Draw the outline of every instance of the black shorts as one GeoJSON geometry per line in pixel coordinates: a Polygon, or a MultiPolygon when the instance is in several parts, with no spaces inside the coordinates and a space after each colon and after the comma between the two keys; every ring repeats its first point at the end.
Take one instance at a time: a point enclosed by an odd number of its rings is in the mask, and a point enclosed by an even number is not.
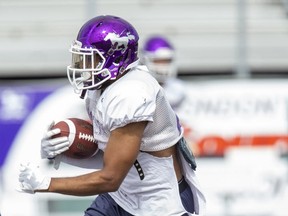
{"type": "MultiPolygon", "coordinates": [[[[116,203],[108,193],[106,193],[98,195],[91,205],[85,212],[85,216],[133,216],[133,215],[127,212],[116,203]]],[[[193,195],[191,190],[184,178],[179,181],[179,191],[182,203],[185,209],[189,212],[194,213],[194,204],[193,195]]],[[[185,216],[189,214],[187,214],[182,215],[185,216]]]]}

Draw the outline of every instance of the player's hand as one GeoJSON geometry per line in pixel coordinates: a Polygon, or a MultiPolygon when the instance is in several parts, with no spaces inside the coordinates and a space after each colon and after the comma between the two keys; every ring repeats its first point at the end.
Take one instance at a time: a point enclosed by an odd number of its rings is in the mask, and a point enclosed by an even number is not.
{"type": "Polygon", "coordinates": [[[51,137],[60,133],[60,129],[58,128],[52,129],[52,128],[54,125],[54,120],[48,127],[46,132],[41,140],[41,158],[44,159],[44,158],[53,159],[58,155],[59,155],[63,152],[69,149],[69,141],[67,136],[66,136],[54,138],[51,137]]]}
{"type": "Polygon", "coordinates": [[[44,176],[40,171],[39,166],[34,166],[29,163],[25,163],[27,164],[20,164],[19,174],[18,179],[20,184],[18,189],[17,190],[21,192],[31,193],[33,194],[37,190],[44,190],[48,189],[52,178],[44,176]]]}

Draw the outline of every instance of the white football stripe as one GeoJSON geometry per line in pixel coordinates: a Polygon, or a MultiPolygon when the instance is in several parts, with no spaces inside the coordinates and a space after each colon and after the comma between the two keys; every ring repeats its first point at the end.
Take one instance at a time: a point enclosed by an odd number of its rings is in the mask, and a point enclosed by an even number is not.
{"type": "Polygon", "coordinates": [[[88,140],[86,141],[93,142],[94,144],[95,140],[94,138],[93,135],[91,135],[83,133],[80,132],[78,138],[81,139],[88,140]]]}
{"type": "Polygon", "coordinates": [[[68,119],[63,121],[68,125],[69,131],[69,137],[68,135],[69,142],[69,146],[71,146],[75,139],[76,132],[76,128],[74,124],[71,120],[68,119]]]}

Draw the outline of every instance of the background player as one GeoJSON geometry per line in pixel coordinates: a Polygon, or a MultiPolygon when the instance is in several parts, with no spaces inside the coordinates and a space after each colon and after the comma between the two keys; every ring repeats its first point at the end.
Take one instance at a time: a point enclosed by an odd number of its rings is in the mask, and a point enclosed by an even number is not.
{"type": "MultiPolygon", "coordinates": [[[[185,82],[178,78],[178,73],[176,59],[176,51],[174,47],[170,41],[166,37],[158,35],[155,35],[150,37],[146,40],[142,49],[141,56],[141,62],[148,67],[150,73],[156,78],[159,83],[164,89],[166,95],[172,107],[179,117],[182,125],[184,128],[184,135],[189,144],[193,150],[194,154],[197,155],[197,137],[195,133],[189,124],[190,119],[187,119],[181,115],[184,108],[186,102],[188,98],[186,93],[187,89],[185,82]]],[[[184,113],[183,116],[187,116],[184,113]]]]}
{"type": "Polygon", "coordinates": [[[185,89],[185,85],[182,80],[178,79],[177,76],[178,73],[177,68],[175,54],[175,50],[170,41],[166,38],[162,36],[150,36],[145,42],[141,54],[142,54],[141,59],[142,63],[148,67],[149,71],[156,79],[159,83],[164,89],[170,103],[174,110],[177,110],[181,105],[186,96],[185,89]]]}

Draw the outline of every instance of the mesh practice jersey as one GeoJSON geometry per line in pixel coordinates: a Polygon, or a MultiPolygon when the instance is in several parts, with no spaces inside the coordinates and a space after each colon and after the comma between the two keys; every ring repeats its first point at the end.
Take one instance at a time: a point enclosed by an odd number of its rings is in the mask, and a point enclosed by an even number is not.
{"type": "Polygon", "coordinates": [[[157,151],[165,149],[175,144],[182,136],[182,129],[176,116],[164,94],[163,88],[158,83],[148,72],[145,66],[139,66],[130,71],[124,76],[106,88],[106,89],[101,95],[99,91],[88,91],[88,96],[86,100],[87,110],[90,117],[93,121],[94,129],[94,135],[98,143],[100,149],[104,150],[111,131],[119,127],[121,127],[133,122],[148,121],[148,123],[144,132],[140,150],[147,151],[157,151]]]}
{"type": "Polygon", "coordinates": [[[133,122],[148,121],[147,125],[144,132],[140,148],[143,152],[140,151],[137,160],[143,171],[145,177],[141,179],[137,170],[133,165],[119,188],[116,192],[109,193],[118,204],[128,212],[134,215],[145,216],[163,215],[167,216],[171,215],[175,216],[184,214],[186,212],[181,202],[179,192],[177,179],[174,171],[173,161],[172,157],[158,158],[151,155],[146,151],[157,151],[165,149],[176,144],[182,136],[183,131],[176,116],[165,95],[163,89],[147,70],[146,66],[138,66],[130,71],[125,75],[107,87],[101,94],[100,90],[92,91],[88,91],[86,102],[87,111],[90,117],[93,121],[94,135],[100,149],[105,150],[111,131],[119,127],[121,127],[133,122]]]}

